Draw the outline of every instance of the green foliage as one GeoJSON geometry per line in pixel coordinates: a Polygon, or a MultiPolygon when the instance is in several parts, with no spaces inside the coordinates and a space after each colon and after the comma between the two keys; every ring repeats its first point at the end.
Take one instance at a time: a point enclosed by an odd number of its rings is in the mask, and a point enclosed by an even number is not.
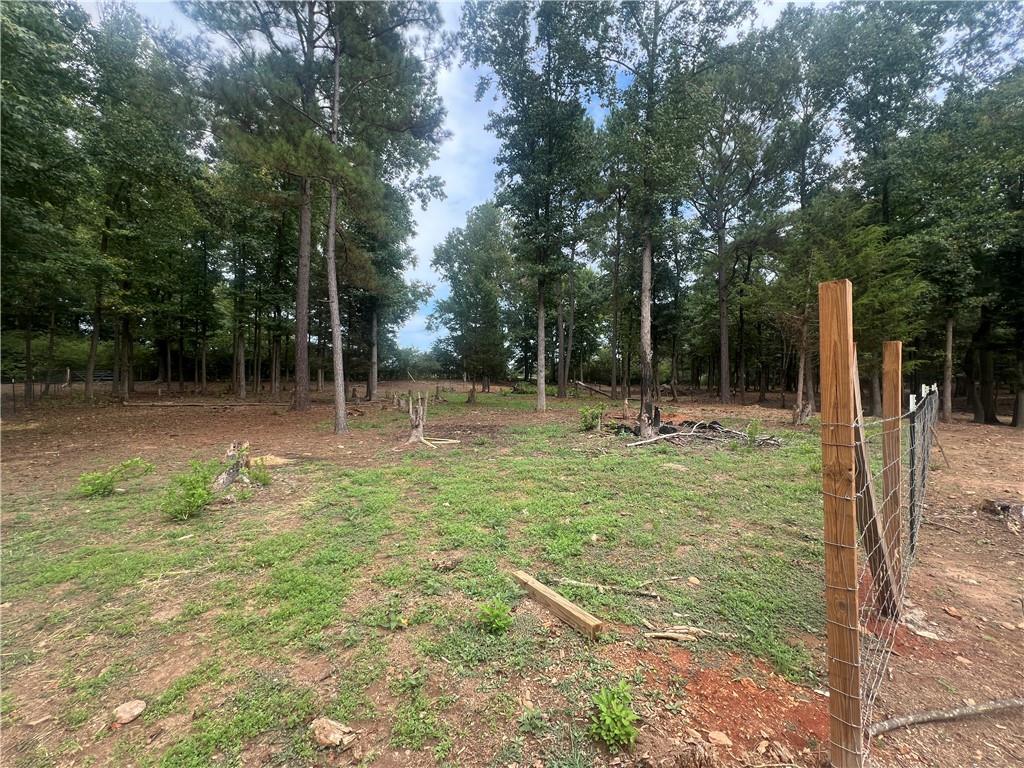
{"type": "Polygon", "coordinates": [[[509,605],[499,597],[495,597],[481,606],[477,614],[477,620],[487,633],[498,635],[505,633],[511,627],[514,622],[509,605]]]}
{"type": "Polygon", "coordinates": [[[604,411],[603,407],[597,406],[585,406],[579,409],[580,429],[585,432],[593,431],[599,427],[604,411]]]}
{"type": "Polygon", "coordinates": [[[105,497],[113,494],[117,483],[127,479],[138,477],[151,473],[154,469],[154,465],[138,457],[134,457],[105,471],[92,472],[81,474],[75,491],[78,495],[86,497],[105,497]]]}
{"type": "Polygon", "coordinates": [[[594,738],[603,742],[613,751],[632,745],[636,740],[638,732],[634,724],[638,717],[632,708],[632,695],[625,680],[620,680],[617,685],[603,687],[592,699],[594,710],[591,715],[590,732],[594,738]]]}
{"type": "Polygon", "coordinates": [[[221,470],[222,464],[218,461],[201,462],[192,460],[188,471],[173,476],[158,502],[159,509],[172,520],[185,521],[202,511],[214,500],[215,495],[210,486],[221,470]]]}
{"type": "Polygon", "coordinates": [[[748,447],[756,447],[757,441],[760,434],[762,425],[760,420],[754,419],[747,425],[746,432],[748,447]]]}
{"type": "Polygon", "coordinates": [[[251,482],[263,487],[270,486],[272,479],[269,469],[261,462],[252,462],[248,468],[244,470],[244,474],[251,482]]]}

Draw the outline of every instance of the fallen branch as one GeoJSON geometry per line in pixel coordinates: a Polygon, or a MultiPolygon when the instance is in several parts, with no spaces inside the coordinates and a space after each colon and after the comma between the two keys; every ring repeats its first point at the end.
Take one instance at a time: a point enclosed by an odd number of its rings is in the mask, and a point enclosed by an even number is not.
{"type": "Polygon", "coordinates": [[[694,436],[697,429],[702,425],[706,424],[706,422],[697,422],[689,433],[674,432],[655,436],[653,437],[627,444],[627,447],[633,447],[651,443],[661,440],[694,436]]]}
{"type": "Polygon", "coordinates": [[[658,593],[637,588],[632,588],[573,580],[574,579],[558,578],[553,580],[556,584],[581,587],[593,589],[600,593],[609,592],[615,592],[660,600],[662,598],[658,593]]]}
{"type": "Polygon", "coordinates": [[[962,533],[958,528],[942,523],[930,519],[926,519],[922,521],[925,524],[940,528],[954,532],[958,533],[962,533]]]}
{"type": "Polygon", "coordinates": [[[611,400],[611,395],[599,389],[586,384],[581,381],[574,382],[579,386],[580,386],[587,390],[603,396],[607,397],[611,400]]]}
{"type": "Polygon", "coordinates": [[[933,710],[891,718],[871,725],[868,729],[868,734],[872,737],[897,729],[925,723],[951,721],[991,713],[1014,709],[1024,708],[1024,697],[1017,697],[976,705],[959,707],[942,710],[933,710]]]}
{"type": "Polygon", "coordinates": [[[735,639],[736,635],[732,633],[718,632],[694,626],[677,626],[643,634],[646,638],[670,640],[677,642],[692,642],[702,638],[735,639]]]}

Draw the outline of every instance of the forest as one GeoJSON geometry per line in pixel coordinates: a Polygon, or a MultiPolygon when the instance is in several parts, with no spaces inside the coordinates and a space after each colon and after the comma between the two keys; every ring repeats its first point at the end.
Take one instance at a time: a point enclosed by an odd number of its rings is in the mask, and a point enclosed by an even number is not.
{"type": "Polygon", "coordinates": [[[76,3],[3,3],[3,378],[23,382],[27,400],[75,375],[90,401],[102,390],[126,400],[143,379],[206,393],[209,381],[229,381],[234,396],[288,393],[296,410],[308,408],[311,383],[365,381],[362,396],[372,400],[380,377],[452,376],[480,382],[543,377],[561,398],[575,380],[608,386],[613,400],[636,389],[645,407],[664,394],[705,388],[722,402],[764,399],[769,390],[787,392],[798,422],[814,409],[816,326],[813,286],[820,280],[848,276],[856,286],[862,376],[878,413],[880,345],[887,337],[905,340],[910,374],[943,381],[944,416],[959,397],[981,422],[998,423],[997,395],[1013,393],[1011,423],[1024,427],[1024,213],[1024,78],[1020,44],[1024,13],[1017,2],[838,3],[785,7],[771,24],[754,24],[755,6],[736,0],[636,2],[465,3],[460,32],[446,28],[436,3],[188,2],[179,6],[203,32],[191,38],[152,28],[130,4],[101,4],[97,23],[76,3]],[[430,263],[449,290],[408,278],[415,209],[461,183],[429,173],[447,133],[437,74],[458,61],[480,72],[477,98],[493,100],[488,128],[500,142],[494,193],[436,247],[430,263]],[[399,349],[395,332],[433,293],[431,324],[445,332],[430,350],[399,349]]]}

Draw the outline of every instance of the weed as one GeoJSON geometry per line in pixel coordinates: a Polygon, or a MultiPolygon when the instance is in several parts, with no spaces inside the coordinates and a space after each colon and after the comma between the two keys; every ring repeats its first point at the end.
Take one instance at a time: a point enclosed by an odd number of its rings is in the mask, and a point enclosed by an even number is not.
{"type": "Polygon", "coordinates": [[[616,686],[604,686],[592,699],[594,710],[591,716],[590,732],[592,736],[603,742],[613,751],[632,745],[636,740],[638,733],[633,723],[639,718],[632,708],[632,695],[625,681],[621,680],[616,686]]]}
{"type": "Polygon", "coordinates": [[[532,707],[528,707],[523,711],[518,720],[518,729],[521,733],[535,735],[541,735],[546,729],[546,723],[543,713],[538,709],[532,707]]]}
{"type": "Polygon", "coordinates": [[[505,633],[512,625],[514,621],[509,607],[500,597],[496,597],[481,606],[476,618],[487,633],[496,635],[505,633]]]}
{"type": "Polygon", "coordinates": [[[257,461],[250,464],[244,473],[251,483],[264,487],[271,485],[271,475],[269,470],[261,461],[257,461]]]}
{"type": "Polygon", "coordinates": [[[159,503],[159,508],[170,518],[180,521],[185,521],[200,512],[214,500],[214,493],[209,487],[221,468],[220,462],[216,461],[205,462],[191,461],[189,471],[173,476],[159,503]]]}
{"type": "Polygon", "coordinates": [[[586,432],[593,431],[599,427],[600,425],[604,409],[601,407],[585,406],[579,409],[580,425],[581,431],[586,432]]]}
{"type": "Polygon", "coordinates": [[[112,495],[116,489],[116,484],[121,481],[132,478],[143,476],[153,471],[155,465],[136,457],[125,461],[105,471],[89,472],[82,474],[79,479],[75,491],[77,495],[85,497],[106,497],[112,495]]]}

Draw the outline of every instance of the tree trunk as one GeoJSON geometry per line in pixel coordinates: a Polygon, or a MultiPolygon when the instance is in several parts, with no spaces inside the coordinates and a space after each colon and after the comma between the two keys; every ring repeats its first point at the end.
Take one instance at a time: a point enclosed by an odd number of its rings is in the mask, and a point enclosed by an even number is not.
{"type": "Polygon", "coordinates": [[[92,404],[94,395],[94,375],[101,325],[101,293],[97,290],[92,322],[93,327],[90,336],[90,341],[85,374],[85,399],[92,404]]]}
{"type": "Polygon", "coordinates": [[[795,402],[793,409],[793,424],[797,425],[805,423],[804,414],[806,412],[803,405],[805,374],[805,367],[807,362],[806,345],[806,326],[802,324],[801,333],[801,340],[798,355],[798,364],[797,387],[795,402]]]}
{"type": "Polygon", "coordinates": [[[809,350],[805,364],[805,374],[806,378],[805,385],[805,396],[807,404],[807,411],[808,417],[814,414],[816,410],[815,397],[815,384],[816,378],[814,372],[814,359],[813,355],[809,350]]]}
{"type": "Polygon", "coordinates": [[[738,349],[737,382],[740,405],[745,404],[746,378],[745,342],[744,338],[745,326],[744,308],[741,302],[739,310],[738,339],[738,349]]]}
{"type": "Polygon", "coordinates": [[[25,365],[25,378],[24,385],[25,401],[27,406],[33,404],[34,394],[32,350],[32,328],[30,323],[24,331],[25,365]]]}
{"type": "Polygon", "coordinates": [[[120,395],[122,402],[127,402],[129,398],[132,363],[131,324],[130,319],[127,315],[123,315],[121,320],[120,349],[121,353],[120,378],[120,395]]]}
{"type": "Polygon", "coordinates": [[[201,340],[200,363],[201,368],[200,383],[200,392],[203,396],[207,394],[207,348],[208,344],[204,328],[204,331],[201,340]]]}
{"type": "Polygon", "coordinates": [[[567,393],[565,383],[566,374],[565,357],[565,350],[564,305],[564,298],[560,289],[557,306],[556,319],[556,344],[558,357],[556,371],[557,398],[565,398],[567,393]]]}
{"type": "Polygon", "coordinates": [[[617,196],[617,203],[615,227],[616,241],[613,259],[612,288],[612,311],[610,345],[611,368],[610,397],[612,401],[618,401],[618,392],[617,381],[620,362],[619,335],[621,315],[620,280],[621,238],[620,219],[621,221],[622,202],[621,197],[617,196]]]}
{"type": "Polygon", "coordinates": [[[367,402],[375,399],[377,391],[378,379],[378,313],[377,302],[375,298],[371,312],[370,335],[370,356],[366,398],[367,402]]]}
{"type": "Polygon", "coordinates": [[[120,367],[121,357],[120,347],[121,345],[121,324],[120,319],[116,319],[114,326],[113,353],[112,364],[111,395],[117,397],[119,390],[120,367]]]}
{"type": "MultiPolygon", "coordinates": [[[[347,422],[343,359],[343,349],[336,265],[336,240],[338,201],[338,185],[333,179],[330,186],[327,243],[325,250],[332,343],[332,352],[335,413],[334,434],[341,434],[347,430],[347,422]]],[[[330,139],[332,144],[336,142],[339,113],[341,40],[340,20],[335,20],[331,125],[330,139]]]]}
{"type": "Polygon", "coordinates": [[[565,360],[563,372],[564,380],[564,388],[567,390],[571,373],[571,366],[574,342],[575,314],[575,277],[572,270],[569,275],[569,294],[568,317],[568,323],[566,343],[565,360]]]}
{"type": "Polygon", "coordinates": [[[538,278],[537,313],[537,394],[536,411],[541,412],[546,411],[546,354],[545,350],[546,340],[544,286],[542,278],[538,278]]]}
{"type": "Polygon", "coordinates": [[[980,394],[979,374],[981,366],[980,362],[981,356],[977,344],[973,342],[967,356],[967,363],[965,367],[967,374],[967,393],[973,414],[973,422],[978,423],[984,423],[985,417],[980,394]]]}
{"type": "Polygon", "coordinates": [[[257,292],[257,303],[254,321],[253,352],[253,391],[257,396],[261,393],[262,385],[262,328],[260,320],[260,296],[257,292]]]}
{"type": "Polygon", "coordinates": [[[184,352],[185,348],[184,343],[184,338],[181,336],[178,337],[178,386],[179,392],[184,392],[185,385],[184,376],[184,352]]]}
{"type": "Polygon", "coordinates": [[[994,376],[994,352],[987,343],[981,350],[981,379],[980,396],[985,424],[999,424],[996,410],[994,376]]]}
{"type": "Polygon", "coordinates": [[[1024,344],[1024,340],[1018,338],[1016,357],[1015,393],[1011,425],[1016,428],[1020,429],[1024,429],[1024,344]]]}
{"type": "Polygon", "coordinates": [[[236,333],[234,366],[235,390],[236,395],[240,400],[245,400],[247,395],[246,384],[245,357],[245,328],[243,324],[240,324],[236,333]]]}
{"type": "Polygon", "coordinates": [[[43,393],[45,395],[49,394],[50,384],[50,380],[53,374],[54,354],[55,318],[55,313],[51,308],[49,320],[47,351],[47,360],[43,393]]]}
{"type": "Polygon", "coordinates": [[[168,385],[168,391],[173,380],[172,367],[172,360],[171,341],[169,337],[165,341],[164,356],[165,354],[165,362],[166,382],[168,385]]]}
{"type": "Polygon", "coordinates": [[[719,357],[719,399],[722,404],[730,403],[730,367],[729,344],[728,311],[728,284],[724,227],[720,226],[717,232],[718,272],[717,278],[720,344],[719,357]]]}
{"type": "Polygon", "coordinates": [[[678,334],[673,334],[672,341],[671,364],[671,375],[670,384],[673,403],[678,401],[678,394],[677,389],[678,381],[678,334]]]}
{"type": "Polygon", "coordinates": [[[654,399],[653,351],[651,331],[652,275],[653,245],[652,237],[649,231],[644,235],[641,269],[640,314],[640,340],[641,388],[640,397],[642,414],[647,418],[641,418],[641,438],[649,438],[652,434],[654,399]]]}
{"type": "Polygon", "coordinates": [[[297,411],[307,411],[310,405],[308,352],[310,263],[312,228],[312,181],[308,178],[302,178],[300,184],[301,201],[300,214],[298,262],[296,289],[295,358],[295,383],[293,408],[297,411]]]}
{"type": "Polygon", "coordinates": [[[275,396],[279,395],[281,390],[281,338],[280,334],[275,333],[272,339],[271,354],[271,394],[275,396]]]}
{"type": "Polygon", "coordinates": [[[945,348],[943,380],[942,420],[947,423],[952,423],[952,405],[953,393],[952,384],[954,327],[954,318],[951,314],[946,320],[945,348]]]}
{"type": "Polygon", "coordinates": [[[883,414],[882,410],[881,389],[879,372],[875,370],[870,377],[872,411],[871,415],[880,418],[883,414]]]}

